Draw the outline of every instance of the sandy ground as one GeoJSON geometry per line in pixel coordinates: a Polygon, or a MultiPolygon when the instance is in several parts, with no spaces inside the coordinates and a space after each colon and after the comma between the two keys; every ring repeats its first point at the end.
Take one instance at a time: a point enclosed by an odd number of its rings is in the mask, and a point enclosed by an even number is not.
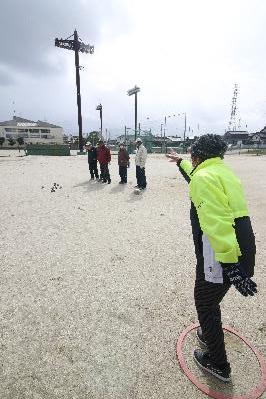
{"type": "MultiPolygon", "coordinates": [[[[148,156],[147,173],[148,188],[142,195],[135,195],[132,190],[135,183],[133,158],[127,186],[118,185],[117,158],[113,159],[111,166],[112,184],[90,183],[86,156],[59,157],[18,157],[18,151],[0,151],[1,189],[0,207],[1,211],[0,237],[1,241],[1,303],[0,338],[1,352],[0,399],[101,399],[144,399],[205,398],[202,393],[187,380],[176,359],[175,347],[178,337],[184,328],[196,320],[193,298],[194,270],[195,260],[189,218],[189,202],[186,182],[177,173],[175,165],[168,162],[160,155],[148,156]],[[51,193],[52,183],[58,183],[62,188],[51,193]]],[[[237,155],[226,157],[226,161],[242,179],[257,240],[257,262],[256,277],[260,293],[254,298],[245,299],[232,288],[223,302],[222,308],[224,324],[229,324],[242,333],[265,355],[265,280],[266,157],[237,155]]],[[[225,337],[233,370],[233,383],[225,388],[202,374],[191,359],[191,354],[196,342],[192,333],[186,340],[185,353],[189,366],[199,379],[214,389],[222,389],[225,393],[244,394],[259,380],[259,368],[253,355],[238,339],[231,336],[225,337]]]]}

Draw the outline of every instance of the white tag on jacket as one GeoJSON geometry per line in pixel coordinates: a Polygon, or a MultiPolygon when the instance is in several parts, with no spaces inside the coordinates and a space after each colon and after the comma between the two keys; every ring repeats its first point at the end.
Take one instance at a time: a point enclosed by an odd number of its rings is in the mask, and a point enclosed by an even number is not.
{"type": "Polygon", "coordinates": [[[212,283],[218,283],[222,284],[223,282],[223,271],[221,266],[220,263],[215,260],[215,255],[210,243],[206,235],[203,234],[202,237],[203,248],[204,266],[205,280],[212,283]]]}

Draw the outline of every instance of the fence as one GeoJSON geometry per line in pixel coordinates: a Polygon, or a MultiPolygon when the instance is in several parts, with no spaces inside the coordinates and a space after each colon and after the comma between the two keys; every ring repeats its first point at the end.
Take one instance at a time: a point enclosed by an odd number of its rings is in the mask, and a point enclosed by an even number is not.
{"type": "Polygon", "coordinates": [[[257,144],[247,145],[239,144],[241,145],[231,146],[229,147],[227,151],[227,156],[228,154],[232,155],[251,154],[262,155],[266,155],[266,144],[257,144]]]}

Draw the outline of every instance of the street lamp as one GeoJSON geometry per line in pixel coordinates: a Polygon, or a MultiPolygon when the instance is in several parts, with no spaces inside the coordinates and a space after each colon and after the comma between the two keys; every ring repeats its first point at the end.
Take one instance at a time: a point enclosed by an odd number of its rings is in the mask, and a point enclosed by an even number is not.
{"type": "Polygon", "coordinates": [[[102,105],[100,104],[96,107],[97,108],[95,109],[100,111],[100,121],[101,125],[100,129],[101,133],[101,139],[103,139],[102,130],[102,105]]]}
{"type": "Polygon", "coordinates": [[[94,46],[86,45],[79,39],[78,34],[76,29],[73,35],[66,39],[62,39],[55,38],[55,46],[60,47],[64,49],[73,50],[75,53],[76,81],[77,93],[78,121],[79,131],[79,148],[81,155],[83,152],[83,148],[82,125],[81,103],[80,84],[80,76],[79,71],[81,68],[79,64],[79,52],[93,54],[94,52],[94,46]],[[68,40],[73,36],[74,36],[74,40],[68,40]]]}
{"type": "Polygon", "coordinates": [[[186,112],[182,112],[184,113],[179,113],[178,116],[184,115],[184,129],[183,144],[183,151],[184,153],[185,143],[186,137],[187,121],[187,117],[186,112]]]}
{"type": "Polygon", "coordinates": [[[135,87],[129,90],[128,90],[127,94],[130,96],[134,94],[135,96],[135,140],[136,142],[137,134],[137,94],[140,90],[140,88],[135,85],[135,87]]]}
{"type": "Polygon", "coordinates": [[[184,141],[185,143],[186,135],[187,121],[187,119],[186,112],[182,113],[178,115],[184,115],[184,141]]]}
{"type": "MultiPolygon", "coordinates": [[[[176,116],[174,113],[173,115],[169,115],[164,117],[164,141],[163,139],[164,146],[163,144],[164,148],[164,152],[166,152],[166,133],[165,135],[166,131],[166,126],[167,118],[170,118],[171,116],[175,117],[176,116]]],[[[162,130],[162,126],[161,124],[161,128],[162,130]]]]}

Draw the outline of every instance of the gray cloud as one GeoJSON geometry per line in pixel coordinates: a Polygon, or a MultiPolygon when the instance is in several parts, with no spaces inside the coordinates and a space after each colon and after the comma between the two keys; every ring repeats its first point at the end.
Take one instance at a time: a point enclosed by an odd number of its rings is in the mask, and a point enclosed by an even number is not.
{"type": "Polygon", "coordinates": [[[4,67],[0,65],[0,86],[10,86],[14,84],[15,84],[16,81],[9,70],[8,72],[4,67]]]}
{"type": "MultiPolygon", "coordinates": [[[[84,42],[95,46],[95,56],[81,55],[81,63],[85,68],[81,72],[81,87],[83,126],[84,132],[99,128],[99,116],[94,107],[101,101],[104,108],[104,126],[122,134],[125,125],[134,127],[133,100],[126,95],[126,91],[136,83],[141,87],[138,120],[145,126],[147,116],[151,116],[149,126],[158,132],[166,114],[187,111],[187,124],[195,130],[199,124],[203,130],[223,132],[228,123],[234,83],[238,83],[240,88],[238,103],[239,117],[253,130],[265,125],[265,76],[266,60],[263,50],[263,41],[265,6],[260,0],[245,0],[219,2],[223,17],[229,18],[225,26],[223,18],[217,19],[217,5],[210,0],[199,6],[199,15],[195,19],[189,5],[198,5],[198,0],[166,1],[155,2],[151,0],[71,0],[1,0],[0,21],[0,33],[2,38],[0,56],[0,119],[5,120],[13,115],[13,101],[18,115],[34,120],[46,118],[51,122],[63,126],[67,132],[77,133],[76,89],[73,53],[54,47],[54,38],[70,36],[76,27],[84,42]],[[181,22],[181,15],[191,16],[190,24],[181,22]]],[[[168,133],[182,133],[184,121],[180,118],[168,123],[168,133]]]]}
{"type": "MultiPolygon", "coordinates": [[[[111,36],[124,29],[127,29],[128,22],[121,1],[117,0],[111,2],[107,0],[100,1],[94,0],[47,0],[43,1],[29,0],[2,0],[1,4],[0,25],[0,35],[6,39],[1,43],[1,63],[7,69],[12,68],[16,72],[25,73],[38,76],[41,74],[52,74],[57,72],[61,68],[60,61],[60,50],[57,55],[54,51],[54,37],[64,38],[71,35],[76,27],[83,41],[92,44],[101,41],[103,34],[103,28],[105,28],[105,34],[111,36]],[[50,61],[52,56],[53,62],[50,61]]],[[[12,80],[11,76],[7,74],[6,81],[12,80]]]]}

